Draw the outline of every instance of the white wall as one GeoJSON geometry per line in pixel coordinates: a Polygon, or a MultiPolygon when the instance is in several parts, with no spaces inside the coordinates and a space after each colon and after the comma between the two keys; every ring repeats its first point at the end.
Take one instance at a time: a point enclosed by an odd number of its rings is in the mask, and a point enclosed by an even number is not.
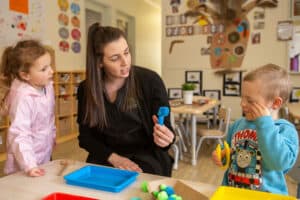
{"type": "MultiPolygon", "coordinates": [[[[215,73],[210,67],[209,56],[201,56],[200,51],[201,47],[208,47],[206,40],[207,35],[199,35],[175,37],[166,37],[164,28],[165,20],[165,16],[170,15],[170,9],[169,2],[163,0],[162,13],[162,22],[163,26],[162,33],[162,74],[167,86],[171,88],[176,88],[181,87],[181,84],[185,82],[185,70],[203,70],[203,89],[220,89],[222,92],[223,80],[223,75],[215,73]],[[168,54],[170,42],[176,39],[180,39],[184,40],[184,43],[178,44],[173,48],[172,54],[168,54]]],[[[256,8],[249,13],[248,17],[251,27],[251,32],[261,32],[261,43],[258,45],[251,44],[251,34],[248,43],[247,50],[241,69],[248,71],[254,68],[267,63],[273,63],[288,68],[287,63],[287,43],[277,40],[277,21],[287,20],[289,16],[289,1],[278,1],[279,4],[277,8],[272,9],[266,8],[265,11],[265,28],[262,30],[253,30],[254,11],[258,10],[262,12],[263,8],[256,8]]],[[[239,105],[240,101],[239,97],[222,96],[222,105],[229,106],[233,109],[233,118],[237,118],[241,116],[241,110],[239,105]]],[[[300,85],[300,75],[292,75],[293,85],[300,85]]],[[[183,0],[180,5],[186,5],[183,0]]]]}
{"type": "MultiPolygon", "coordinates": [[[[97,3],[107,6],[108,12],[105,17],[106,21],[106,25],[115,25],[116,12],[121,12],[126,14],[135,18],[135,38],[136,36],[135,45],[135,52],[136,56],[135,58],[136,64],[150,68],[156,71],[160,74],[161,72],[161,25],[160,21],[161,11],[160,7],[154,6],[142,0],[91,0],[97,3]]],[[[46,0],[46,18],[45,25],[46,23],[45,43],[49,44],[55,49],[56,59],[56,66],[58,70],[64,70],[85,69],[85,63],[86,35],[85,26],[85,0],[78,0],[81,10],[79,17],[81,22],[80,28],[81,34],[81,43],[82,49],[80,53],[76,54],[71,50],[67,53],[60,51],[58,45],[59,39],[58,30],[60,26],[58,22],[58,16],[60,11],[56,0],[46,0]]],[[[68,11],[69,17],[72,16],[70,11],[68,11]]],[[[70,29],[71,25],[69,24],[68,28],[70,29]]],[[[3,47],[0,51],[2,54],[3,47]]]]}

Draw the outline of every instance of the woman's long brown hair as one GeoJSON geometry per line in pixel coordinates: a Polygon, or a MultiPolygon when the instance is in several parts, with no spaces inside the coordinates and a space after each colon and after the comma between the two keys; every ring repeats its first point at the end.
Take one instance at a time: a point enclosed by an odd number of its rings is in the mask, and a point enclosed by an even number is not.
{"type": "MultiPolygon", "coordinates": [[[[126,39],[125,35],[120,29],[112,27],[103,27],[98,24],[100,23],[96,23],[91,25],[88,32],[87,50],[86,69],[86,79],[84,95],[84,101],[85,111],[84,115],[83,122],[91,127],[95,127],[102,128],[107,127],[108,123],[107,114],[104,102],[104,80],[105,74],[104,67],[100,68],[100,64],[103,64],[104,48],[106,45],[123,37],[126,39]]],[[[125,92],[122,96],[122,101],[120,105],[120,111],[129,111],[132,107],[134,103],[137,103],[137,99],[139,95],[135,82],[133,70],[134,70],[132,66],[130,72],[129,76],[125,82],[125,92]]]]}

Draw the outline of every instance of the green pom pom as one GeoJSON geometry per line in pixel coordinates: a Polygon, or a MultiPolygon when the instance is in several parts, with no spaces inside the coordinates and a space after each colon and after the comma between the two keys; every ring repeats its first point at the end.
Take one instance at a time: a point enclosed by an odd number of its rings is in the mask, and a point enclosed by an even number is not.
{"type": "Polygon", "coordinates": [[[168,200],[168,194],[164,191],[162,191],[160,192],[159,193],[157,197],[157,200],[168,200]]]}
{"type": "Polygon", "coordinates": [[[157,198],[159,193],[158,191],[153,191],[152,194],[155,198],[157,198]]]}
{"type": "Polygon", "coordinates": [[[143,181],[141,184],[141,190],[146,193],[148,192],[148,182],[147,181],[143,181]]]}
{"type": "Polygon", "coordinates": [[[161,192],[162,191],[163,191],[168,187],[164,184],[161,184],[159,187],[161,192]]]}
{"type": "Polygon", "coordinates": [[[176,198],[176,200],[182,200],[182,197],[177,195],[176,198]]]}

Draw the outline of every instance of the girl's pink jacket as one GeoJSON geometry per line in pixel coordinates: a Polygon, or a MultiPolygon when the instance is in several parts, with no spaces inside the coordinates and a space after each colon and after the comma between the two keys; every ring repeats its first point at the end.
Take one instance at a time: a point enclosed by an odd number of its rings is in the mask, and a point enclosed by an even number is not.
{"type": "Polygon", "coordinates": [[[56,132],[54,108],[55,108],[55,100],[53,84],[51,83],[45,87],[45,92],[40,92],[29,84],[15,79],[12,84],[9,94],[6,100],[9,115],[11,123],[8,131],[7,140],[7,158],[4,169],[4,173],[9,174],[18,171],[23,170],[26,172],[30,169],[36,167],[49,161],[51,157],[53,147],[55,143],[56,132]]]}

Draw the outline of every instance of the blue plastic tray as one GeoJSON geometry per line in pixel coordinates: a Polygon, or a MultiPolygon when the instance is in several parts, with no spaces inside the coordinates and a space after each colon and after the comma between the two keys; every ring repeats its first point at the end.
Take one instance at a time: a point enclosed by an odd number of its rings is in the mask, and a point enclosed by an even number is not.
{"type": "Polygon", "coordinates": [[[113,168],[98,166],[88,165],[83,167],[64,176],[67,184],[85,187],[101,190],[113,192],[119,192],[135,181],[138,174],[137,172],[122,170],[113,168]]]}

